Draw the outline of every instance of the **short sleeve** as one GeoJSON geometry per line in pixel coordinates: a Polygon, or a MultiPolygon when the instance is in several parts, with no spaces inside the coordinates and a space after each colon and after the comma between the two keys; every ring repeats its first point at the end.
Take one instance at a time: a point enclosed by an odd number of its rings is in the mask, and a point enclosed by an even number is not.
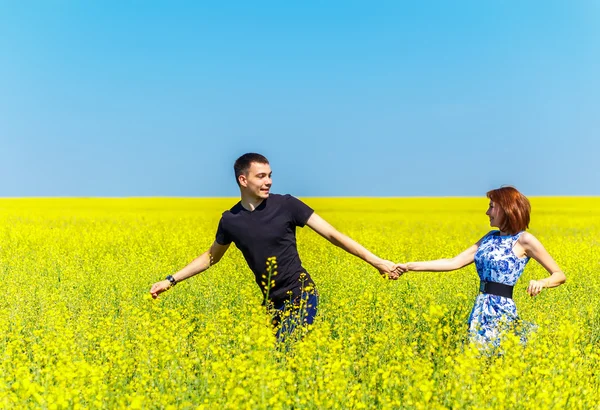
{"type": "Polygon", "coordinates": [[[216,236],[216,242],[221,245],[229,245],[232,241],[229,234],[226,231],[223,226],[223,218],[221,218],[219,222],[217,231],[216,236]]]}
{"type": "Polygon", "coordinates": [[[292,220],[296,226],[305,227],[306,223],[310,217],[314,212],[314,210],[300,200],[290,195],[285,195],[286,199],[286,208],[290,213],[292,220]]]}

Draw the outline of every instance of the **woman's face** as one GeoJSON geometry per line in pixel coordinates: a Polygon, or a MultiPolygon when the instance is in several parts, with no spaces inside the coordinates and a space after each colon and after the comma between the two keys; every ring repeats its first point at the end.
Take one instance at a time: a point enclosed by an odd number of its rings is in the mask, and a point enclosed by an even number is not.
{"type": "Polygon", "coordinates": [[[490,226],[495,227],[502,227],[504,223],[505,216],[504,212],[501,207],[496,204],[490,200],[488,209],[486,214],[489,218],[490,222],[490,226]]]}

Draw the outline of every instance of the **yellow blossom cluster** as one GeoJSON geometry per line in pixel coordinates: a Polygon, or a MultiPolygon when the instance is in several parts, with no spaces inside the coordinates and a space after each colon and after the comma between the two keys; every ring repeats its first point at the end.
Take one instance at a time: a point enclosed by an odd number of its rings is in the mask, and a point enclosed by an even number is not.
{"type": "MultiPolygon", "coordinates": [[[[318,316],[309,333],[282,349],[275,341],[261,293],[240,252],[233,245],[221,261],[202,274],[181,283],[154,300],[148,295],[151,284],[180,269],[212,244],[221,212],[236,203],[236,199],[0,199],[0,275],[3,287],[0,304],[0,409],[85,409],[89,408],[174,409],[347,409],[598,408],[600,388],[600,198],[531,198],[533,212],[530,231],[541,241],[566,274],[568,283],[531,299],[525,292],[529,280],[546,277],[547,272],[532,259],[515,288],[514,297],[521,318],[538,326],[523,346],[516,335],[506,334],[500,354],[486,356],[468,342],[466,322],[479,287],[474,265],[449,273],[407,273],[396,281],[384,281],[375,269],[330,244],[307,228],[298,230],[298,247],[303,264],[316,282],[320,297],[318,316]]],[[[305,199],[319,215],[381,257],[398,262],[452,257],[470,246],[490,230],[486,216],[487,198],[475,198],[305,199]]]]}

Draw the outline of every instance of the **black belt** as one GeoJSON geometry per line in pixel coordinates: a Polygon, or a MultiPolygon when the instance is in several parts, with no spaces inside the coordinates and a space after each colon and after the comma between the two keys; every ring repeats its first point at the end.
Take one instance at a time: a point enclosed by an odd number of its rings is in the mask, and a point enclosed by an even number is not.
{"type": "Polygon", "coordinates": [[[483,293],[496,295],[512,299],[513,291],[514,286],[504,284],[496,282],[492,282],[480,281],[479,291],[483,293]]]}

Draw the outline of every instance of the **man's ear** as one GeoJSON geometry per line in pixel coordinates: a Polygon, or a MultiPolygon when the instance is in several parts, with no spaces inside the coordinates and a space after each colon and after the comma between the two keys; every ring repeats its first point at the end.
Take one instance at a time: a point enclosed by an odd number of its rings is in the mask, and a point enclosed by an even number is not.
{"type": "Polygon", "coordinates": [[[238,181],[240,185],[241,186],[245,188],[247,187],[247,176],[243,174],[242,174],[238,176],[238,181]]]}

